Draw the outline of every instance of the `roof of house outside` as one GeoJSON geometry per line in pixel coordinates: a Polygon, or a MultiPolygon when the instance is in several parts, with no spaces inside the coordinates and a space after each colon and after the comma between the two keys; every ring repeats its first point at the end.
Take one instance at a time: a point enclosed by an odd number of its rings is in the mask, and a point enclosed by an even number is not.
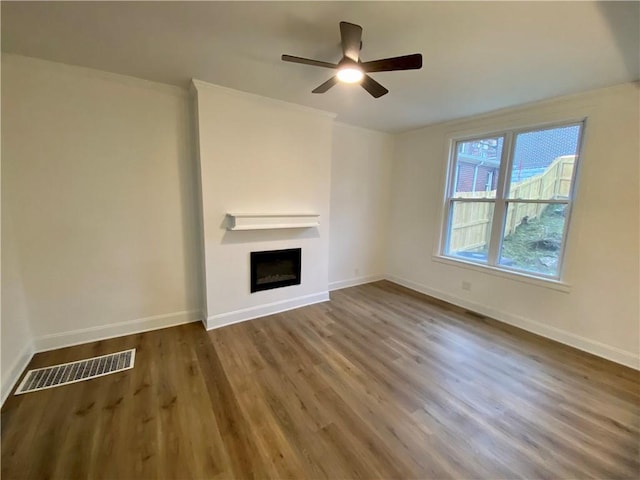
{"type": "Polygon", "coordinates": [[[581,125],[570,126],[522,133],[517,135],[514,154],[511,181],[518,182],[542,173],[556,158],[567,155],[576,155],[581,125]]]}
{"type": "MultiPolygon", "coordinates": [[[[573,125],[564,127],[557,127],[549,129],[525,132],[517,134],[514,154],[511,181],[518,182],[543,173],[556,158],[567,155],[577,155],[578,143],[581,125],[573,125]]],[[[457,161],[465,162],[499,169],[500,159],[499,153],[502,147],[502,138],[498,139],[488,139],[473,141],[461,142],[458,147],[457,161]]]]}

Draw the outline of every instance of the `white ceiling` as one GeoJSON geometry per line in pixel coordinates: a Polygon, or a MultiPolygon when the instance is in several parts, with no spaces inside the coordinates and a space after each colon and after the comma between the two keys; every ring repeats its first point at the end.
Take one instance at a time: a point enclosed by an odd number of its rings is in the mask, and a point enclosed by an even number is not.
{"type": "Polygon", "coordinates": [[[191,78],[337,113],[339,121],[384,131],[397,132],[433,123],[551,97],[639,79],[640,3],[534,2],[103,2],[2,2],[2,51],[99,69],[169,84],[186,86],[191,78]],[[424,67],[418,71],[375,73],[371,76],[390,89],[390,94],[375,100],[358,86],[338,85],[320,96],[310,91],[331,76],[332,70],[282,62],[279,57],[283,53],[334,62],[341,58],[338,23],[343,20],[364,26],[362,61],[413,53],[423,53],[424,67]]]}

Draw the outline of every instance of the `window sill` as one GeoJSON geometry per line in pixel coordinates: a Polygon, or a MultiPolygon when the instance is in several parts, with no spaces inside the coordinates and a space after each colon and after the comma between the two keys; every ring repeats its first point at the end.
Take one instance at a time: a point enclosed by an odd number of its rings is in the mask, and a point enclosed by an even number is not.
{"type": "Polygon", "coordinates": [[[510,271],[494,267],[438,255],[433,255],[432,260],[436,262],[465,269],[469,269],[496,276],[529,284],[562,292],[566,293],[570,293],[571,289],[571,285],[567,283],[558,280],[541,278],[514,271],[510,271]]]}

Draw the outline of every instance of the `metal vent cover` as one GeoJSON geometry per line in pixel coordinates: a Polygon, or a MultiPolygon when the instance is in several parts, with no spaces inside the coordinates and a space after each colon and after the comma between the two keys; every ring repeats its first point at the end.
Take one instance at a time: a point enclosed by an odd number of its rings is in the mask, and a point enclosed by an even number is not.
{"type": "Polygon", "coordinates": [[[88,359],[36,369],[28,371],[15,393],[17,395],[78,382],[130,369],[134,366],[136,348],[115,353],[96,357],[88,359]]]}

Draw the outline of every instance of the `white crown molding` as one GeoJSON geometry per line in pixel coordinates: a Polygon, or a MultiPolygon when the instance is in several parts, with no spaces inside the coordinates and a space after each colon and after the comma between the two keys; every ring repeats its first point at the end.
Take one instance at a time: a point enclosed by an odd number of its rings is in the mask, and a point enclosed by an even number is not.
{"type": "Polygon", "coordinates": [[[336,120],[333,124],[338,127],[345,127],[351,129],[356,130],[364,134],[373,136],[380,135],[385,136],[391,139],[395,136],[395,134],[387,131],[379,130],[374,129],[360,126],[351,124],[336,120]]]}
{"type": "Polygon", "coordinates": [[[7,64],[22,65],[54,71],[69,75],[70,74],[109,81],[136,88],[140,88],[174,96],[181,98],[188,98],[189,93],[188,88],[183,88],[178,86],[151,81],[139,78],[86,67],[78,66],[31,57],[13,54],[2,53],[2,62],[7,64]]]}
{"type": "MultiPolygon", "coordinates": [[[[525,128],[531,125],[553,121],[549,120],[531,118],[533,109],[535,110],[534,117],[543,116],[550,116],[557,117],[555,121],[565,119],[569,110],[569,116],[584,117],[585,113],[595,110],[601,102],[600,98],[603,94],[614,93],[618,90],[630,88],[640,88],[640,81],[632,81],[565,95],[556,96],[481,113],[469,115],[448,120],[426,124],[421,126],[396,132],[397,135],[412,134],[425,129],[442,128],[450,133],[458,129],[472,129],[475,124],[482,122],[486,131],[494,131],[506,128],[525,128]]],[[[481,133],[476,130],[477,135],[481,133]]]]}
{"type": "Polygon", "coordinates": [[[326,111],[288,102],[281,100],[263,96],[213,84],[197,79],[192,79],[192,84],[196,91],[205,90],[209,90],[218,93],[225,94],[231,96],[246,98],[278,106],[292,110],[330,118],[333,119],[337,117],[336,113],[326,111]]]}

